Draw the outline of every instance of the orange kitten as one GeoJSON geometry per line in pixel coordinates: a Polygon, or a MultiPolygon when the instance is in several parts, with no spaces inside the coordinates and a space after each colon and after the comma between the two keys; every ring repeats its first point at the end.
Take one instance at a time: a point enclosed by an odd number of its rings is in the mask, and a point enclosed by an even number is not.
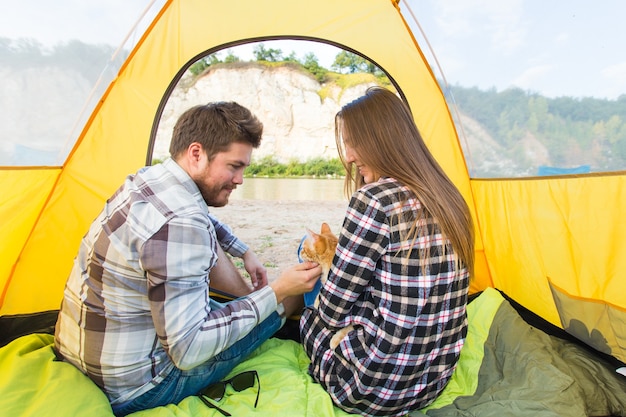
{"type": "MultiPolygon", "coordinates": [[[[326,282],[335,253],[338,239],[332,232],[328,224],[323,222],[320,233],[316,233],[307,228],[307,235],[303,241],[300,255],[303,260],[315,262],[319,264],[322,268],[322,273],[321,280],[322,284],[326,282]]],[[[346,334],[354,328],[351,324],[345,328],[338,331],[332,338],[330,342],[331,349],[335,349],[346,334]]],[[[315,306],[318,307],[318,299],[316,299],[315,306]]]]}
{"type": "Polygon", "coordinates": [[[324,283],[328,276],[337,245],[338,239],[332,232],[329,225],[326,223],[322,223],[321,229],[320,233],[316,233],[307,228],[307,237],[304,239],[300,253],[301,258],[304,260],[318,263],[322,268],[322,283],[324,283]]]}

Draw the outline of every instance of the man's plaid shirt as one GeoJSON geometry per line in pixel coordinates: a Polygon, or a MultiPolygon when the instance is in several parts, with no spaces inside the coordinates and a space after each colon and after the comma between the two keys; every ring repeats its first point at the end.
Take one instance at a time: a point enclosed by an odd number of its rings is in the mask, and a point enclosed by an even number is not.
{"type": "Polygon", "coordinates": [[[160,383],[174,367],[189,369],[203,363],[229,347],[277,309],[276,295],[269,286],[232,302],[224,309],[211,310],[209,294],[209,272],[217,260],[217,244],[233,256],[241,256],[249,248],[233,235],[228,227],[209,214],[208,208],[196,185],[183,169],[169,158],[164,163],[146,168],[127,178],[124,184],[110,199],[83,239],[66,287],[55,336],[55,347],[62,356],[80,369],[102,388],[114,405],[137,397],[160,383]]]}

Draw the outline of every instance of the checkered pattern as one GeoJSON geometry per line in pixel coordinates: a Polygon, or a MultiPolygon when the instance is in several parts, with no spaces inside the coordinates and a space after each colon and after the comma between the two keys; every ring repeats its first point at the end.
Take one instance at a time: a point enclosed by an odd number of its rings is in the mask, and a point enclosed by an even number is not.
{"type": "Polygon", "coordinates": [[[327,282],[321,290],[319,310],[307,309],[301,319],[301,333],[305,350],[312,359],[310,371],[314,378],[327,389],[335,402],[348,412],[370,415],[402,415],[411,410],[421,408],[432,402],[445,386],[455,368],[467,331],[466,308],[468,289],[468,271],[455,267],[455,258],[450,243],[443,238],[435,220],[427,215],[422,216],[420,223],[429,232],[420,234],[408,258],[410,243],[402,239],[422,205],[397,181],[388,178],[367,185],[353,195],[345,218],[332,268],[327,282]],[[348,325],[355,327],[334,351],[329,348],[329,341],[336,331],[348,325]]]}
{"type": "Polygon", "coordinates": [[[232,234],[228,227],[209,214],[208,208],[194,182],[173,160],[169,159],[163,163],[144,169],[129,178],[110,199],[83,239],[67,284],[57,326],[55,341],[57,351],[67,360],[83,371],[103,389],[113,404],[119,404],[139,396],[162,381],[174,367],[190,369],[206,361],[229,347],[277,309],[276,298],[269,286],[250,296],[233,301],[224,309],[211,309],[209,294],[209,272],[217,260],[217,244],[233,256],[240,256],[249,248],[232,234]]]}

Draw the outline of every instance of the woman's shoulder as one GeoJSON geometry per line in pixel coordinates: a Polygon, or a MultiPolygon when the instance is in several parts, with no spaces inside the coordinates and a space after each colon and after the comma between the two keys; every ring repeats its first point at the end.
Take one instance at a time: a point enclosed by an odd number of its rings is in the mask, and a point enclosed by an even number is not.
{"type": "Polygon", "coordinates": [[[366,212],[369,206],[375,208],[377,212],[386,217],[405,209],[409,207],[413,210],[419,208],[421,205],[410,190],[395,179],[391,178],[382,178],[377,181],[365,185],[354,193],[351,200],[351,207],[360,212],[366,212]]]}
{"type": "Polygon", "coordinates": [[[383,177],[376,181],[365,185],[358,190],[357,193],[361,193],[370,198],[373,198],[380,201],[384,205],[405,200],[410,196],[410,190],[395,179],[390,177],[383,177]]]}

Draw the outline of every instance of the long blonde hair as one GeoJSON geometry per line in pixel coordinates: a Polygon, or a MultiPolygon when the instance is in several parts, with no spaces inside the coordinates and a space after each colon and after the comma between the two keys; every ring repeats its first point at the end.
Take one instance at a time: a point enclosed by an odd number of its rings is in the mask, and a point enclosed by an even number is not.
{"type": "Polygon", "coordinates": [[[356,152],[363,163],[379,177],[392,177],[409,188],[422,205],[422,213],[418,213],[407,238],[414,241],[422,232],[419,225],[420,218],[432,216],[438,223],[444,236],[450,241],[453,249],[472,276],[474,263],[474,230],[470,212],[465,200],[429,151],[418,130],[408,106],[393,92],[381,87],[371,87],[366,91],[365,95],[344,106],[335,116],[335,134],[340,157],[347,171],[345,186],[347,195],[364,186],[364,179],[354,168],[354,164],[347,163],[343,148],[344,139],[356,152]]]}

